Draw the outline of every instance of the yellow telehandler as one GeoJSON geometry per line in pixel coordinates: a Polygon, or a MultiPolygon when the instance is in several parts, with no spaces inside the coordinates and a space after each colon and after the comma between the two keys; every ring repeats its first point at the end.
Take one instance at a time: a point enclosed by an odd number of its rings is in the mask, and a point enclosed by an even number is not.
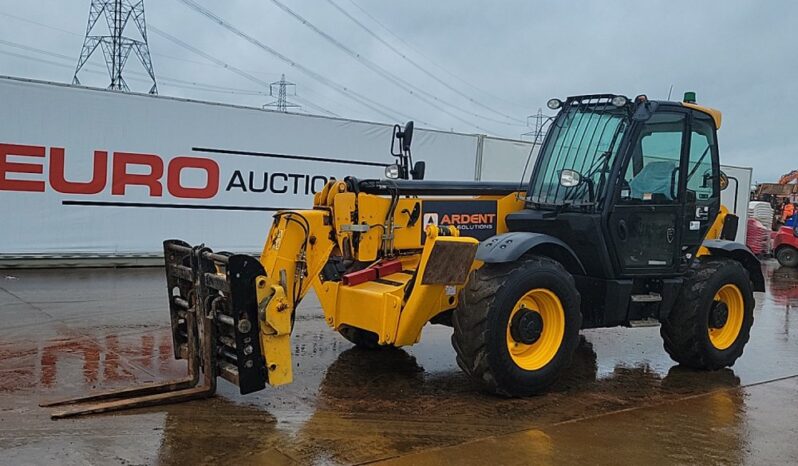
{"type": "Polygon", "coordinates": [[[424,162],[411,163],[412,122],[394,130],[396,164],[386,168],[386,179],[360,180],[351,177],[326,183],[308,210],[287,210],[276,213],[260,257],[215,252],[174,239],[164,242],[165,270],[175,357],[188,361],[188,376],[184,379],[46,404],[61,407],[52,417],[63,417],[212,396],[218,376],[238,385],[242,394],[292,382],[291,333],[298,304],[312,288],[319,299],[328,325],[357,346],[374,349],[407,346],[418,342],[427,323],[450,325],[458,364],[484,390],[506,396],[526,396],[546,390],[568,366],[578,342],[580,329],[660,324],[665,349],[678,364],[707,371],[732,365],[741,356],[753,322],[754,291],[765,291],[759,262],[745,246],[734,242],[738,219],[720,205],[720,192],[729,182],[720,169],[717,138],[721,112],[696,104],[689,92],[683,102],[651,101],[644,94],[633,99],[614,94],[588,95],[549,100],[548,107],[557,110],[528,180],[519,183],[424,181],[424,162]]]}

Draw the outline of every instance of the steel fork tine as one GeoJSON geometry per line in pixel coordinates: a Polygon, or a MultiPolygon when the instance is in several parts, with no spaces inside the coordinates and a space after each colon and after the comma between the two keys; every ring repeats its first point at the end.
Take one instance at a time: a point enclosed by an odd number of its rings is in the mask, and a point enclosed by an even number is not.
{"type": "Polygon", "coordinates": [[[192,270],[196,268],[198,272],[192,274],[195,291],[194,306],[186,308],[186,344],[175,347],[175,355],[184,355],[188,362],[188,377],[172,381],[108,391],[78,398],[42,403],[42,407],[65,406],[71,407],[51,412],[51,418],[55,419],[180,402],[209,397],[216,392],[216,378],[218,374],[214,310],[206,308],[208,302],[209,292],[204,281],[207,274],[215,271],[215,265],[207,265],[199,259],[208,248],[196,249],[192,260],[196,259],[197,264],[192,264],[192,270]],[[202,384],[198,386],[202,372],[202,384]],[[203,267],[212,269],[206,271],[203,267]]]}
{"type": "Polygon", "coordinates": [[[138,408],[158,405],[168,403],[174,403],[209,397],[213,395],[215,391],[215,387],[211,386],[201,386],[137,397],[120,399],[85,405],[51,413],[51,418],[56,419],[128,409],[138,408]]]}
{"type": "Polygon", "coordinates": [[[64,399],[40,403],[39,407],[49,407],[71,405],[95,401],[99,401],[125,397],[132,397],[143,396],[185,389],[195,386],[197,382],[195,378],[189,376],[189,378],[174,380],[162,383],[145,384],[141,386],[124,388],[97,393],[83,397],[64,399]]]}
{"type": "Polygon", "coordinates": [[[169,402],[176,402],[209,396],[215,392],[215,383],[208,383],[208,376],[205,377],[205,385],[201,387],[196,387],[199,381],[201,356],[208,360],[204,362],[206,367],[212,367],[214,361],[208,358],[209,348],[213,346],[213,342],[208,340],[207,336],[213,336],[206,329],[208,325],[205,318],[201,317],[203,325],[203,332],[198,332],[196,314],[193,310],[187,314],[188,343],[186,347],[186,358],[188,362],[188,376],[184,378],[160,383],[156,383],[107,391],[93,394],[88,396],[41,403],[41,407],[50,407],[91,403],[87,406],[78,406],[74,408],[55,412],[50,415],[53,419],[92,413],[96,413],[147,406],[169,402]],[[202,345],[202,355],[199,354],[196,344],[202,345]]]}

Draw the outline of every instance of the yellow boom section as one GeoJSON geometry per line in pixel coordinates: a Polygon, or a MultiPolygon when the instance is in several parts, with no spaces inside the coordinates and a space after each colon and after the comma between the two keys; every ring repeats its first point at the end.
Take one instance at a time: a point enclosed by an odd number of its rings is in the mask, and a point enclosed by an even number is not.
{"type": "MultiPolygon", "coordinates": [[[[461,235],[455,226],[424,225],[420,219],[425,199],[416,197],[392,197],[350,192],[342,181],[331,181],[315,196],[313,210],[277,212],[259,260],[266,274],[256,279],[261,346],[271,386],[290,383],[292,379],[290,336],[294,314],[299,303],[312,286],[318,297],[328,325],[337,330],[353,327],[376,335],[378,344],[399,346],[414,344],[419,340],[423,326],[438,314],[456,307],[458,293],[471,271],[479,265],[473,261],[479,240],[461,235]]],[[[511,211],[520,209],[523,204],[514,193],[506,196],[459,197],[457,202],[494,200],[496,207],[496,218],[502,219],[511,211]]],[[[503,221],[496,223],[496,233],[505,232],[506,226],[503,221]]]]}

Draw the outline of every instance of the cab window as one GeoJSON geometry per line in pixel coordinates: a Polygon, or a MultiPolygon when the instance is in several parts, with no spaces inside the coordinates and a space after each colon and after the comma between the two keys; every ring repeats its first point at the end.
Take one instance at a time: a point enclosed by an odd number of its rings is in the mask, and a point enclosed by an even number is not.
{"type": "Polygon", "coordinates": [[[698,200],[707,200],[717,196],[718,183],[714,182],[712,165],[714,154],[717,150],[715,136],[714,125],[710,117],[702,113],[694,112],[690,140],[689,161],[687,175],[687,190],[693,192],[698,200]]]}
{"type": "Polygon", "coordinates": [[[682,113],[661,112],[655,114],[645,123],[632,148],[632,152],[620,190],[620,203],[676,203],[679,198],[679,186],[682,148],[686,129],[686,115],[682,113]]]}

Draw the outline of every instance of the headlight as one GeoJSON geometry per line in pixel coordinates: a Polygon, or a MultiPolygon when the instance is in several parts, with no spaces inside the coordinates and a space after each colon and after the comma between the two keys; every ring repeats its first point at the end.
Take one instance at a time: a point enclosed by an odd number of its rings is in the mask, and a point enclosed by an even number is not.
{"type": "Polygon", "coordinates": [[[551,98],[553,99],[548,100],[547,105],[548,108],[552,110],[556,110],[560,108],[562,105],[562,101],[558,99],[554,98],[551,98]]]}
{"type": "Polygon", "coordinates": [[[625,106],[628,102],[628,99],[624,96],[616,96],[611,99],[612,106],[613,105],[617,107],[621,107],[625,106]]]}
{"type": "Polygon", "coordinates": [[[386,167],[385,168],[385,174],[386,178],[391,179],[398,179],[400,174],[400,168],[397,164],[393,164],[386,167]]]}

